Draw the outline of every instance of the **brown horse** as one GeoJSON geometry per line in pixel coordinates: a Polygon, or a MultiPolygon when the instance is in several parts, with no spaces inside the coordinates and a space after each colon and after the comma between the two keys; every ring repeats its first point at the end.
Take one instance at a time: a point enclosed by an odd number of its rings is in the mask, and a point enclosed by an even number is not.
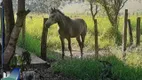
{"type": "Polygon", "coordinates": [[[64,50],[65,46],[64,43],[65,45],[64,39],[67,39],[68,43],[68,47],[70,52],[71,59],[73,55],[72,56],[71,40],[71,38],[76,38],[77,41],[80,47],[81,55],[81,59],[83,56],[83,52],[84,42],[87,30],[87,26],[84,20],[82,19],[74,19],[74,20],[70,18],[69,17],[64,15],[62,12],[57,9],[53,8],[55,9],[52,8],[50,13],[49,18],[45,23],[45,26],[49,28],[52,24],[58,23],[59,27],[59,30],[58,30],[60,37],[62,48],[62,59],[64,59],[64,50]]]}

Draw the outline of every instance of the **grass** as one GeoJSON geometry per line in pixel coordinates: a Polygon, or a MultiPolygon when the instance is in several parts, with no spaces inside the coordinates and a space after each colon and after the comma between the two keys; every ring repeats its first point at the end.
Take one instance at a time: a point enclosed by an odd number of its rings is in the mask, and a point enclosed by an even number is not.
{"type": "MultiPolygon", "coordinates": [[[[92,58],[88,59],[86,59],[80,60],[81,59],[66,60],[58,62],[52,66],[55,72],[60,72],[64,74],[64,75],[69,77],[73,77],[78,80],[100,80],[100,79],[99,75],[100,77],[101,69],[103,68],[102,64],[98,61],[92,58]]],[[[131,63],[127,62],[128,60],[129,62],[129,59],[124,62],[120,59],[114,56],[109,56],[107,57],[102,57],[99,59],[103,60],[108,61],[113,65],[112,70],[113,75],[112,75],[113,77],[118,79],[121,80],[141,80],[142,78],[142,67],[136,66],[131,66],[131,63]]],[[[134,58],[129,58],[132,59],[134,58]]]]}
{"type": "Polygon", "coordinates": [[[35,54],[39,56],[40,54],[40,40],[36,39],[35,37],[30,35],[26,33],[25,42],[27,44],[23,44],[22,41],[22,37],[20,36],[19,40],[18,45],[27,50],[31,52],[37,53],[35,54]]]}
{"type": "MultiPolygon", "coordinates": [[[[68,58],[65,60],[61,60],[61,55],[58,53],[54,51],[57,50],[61,50],[61,47],[58,32],[58,28],[57,23],[49,28],[47,43],[48,44],[47,47],[48,48],[47,55],[49,59],[55,59],[58,61],[51,67],[53,68],[55,72],[59,72],[64,74],[65,76],[77,78],[75,79],[80,80],[98,80],[102,67],[101,63],[94,59],[94,57],[91,58],[87,58],[82,60],[78,59],[69,60],[68,58]]],[[[110,40],[103,36],[108,32],[108,37],[111,34],[113,34],[107,31],[109,30],[111,26],[107,18],[108,17],[98,17],[97,20],[98,20],[99,42],[99,46],[100,48],[104,48],[113,47],[111,51],[115,56],[112,56],[102,57],[99,59],[104,60],[111,62],[113,66],[112,72],[114,77],[119,78],[119,80],[142,80],[142,53],[141,55],[142,50],[139,51],[141,52],[129,52],[129,53],[126,57],[126,61],[121,60],[120,56],[121,52],[121,49],[117,49],[115,45],[114,40],[110,40]]],[[[26,33],[25,44],[22,44],[22,39],[20,34],[20,37],[18,43],[19,46],[24,48],[29,51],[36,53],[36,55],[40,56],[40,46],[41,36],[43,24],[43,16],[34,14],[32,19],[29,17],[27,17],[26,22],[26,33]]],[[[93,22],[90,16],[88,15],[79,15],[79,17],[83,18],[87,24],[88,28],[88,30],[85,41],[85,50],[88,51],[93,51],[94,49],[94,31],[93,22]]],[[[130,16],[131,22],[132,23],[133,35],[133,36],[135,40],[136,17],[137,16],[130,16]]],[[[72,39],[72,48],[74,49],[78,49],[79,48],[76,40],[74,39],[72,39]]],[[[120,17],[119,28],[119,29],[122,34],[123,26],[123,17],[120,17]]],[[[67,46],[67,41],[65,41],[66,43],[66,48],[67,46]]],[[[72,16],[73,18],[75,17],[73,16],[72,16]]]]}
{"type": "MultiPolygon", "coordinates": [[[[39,53],[40,51],[40,48],[39,47],[35,48],[34,47],[35,47],[35,45],[41,46],[40,45],[40,43],[43,24],[43,17],[45,16],[37,15],[33,14],[32,17],[33,15],[32,19],[28,16],[26,20],[26,42],[25,44],[28,49],[27,45],[28,46],[32,46],[27,50],[31,50],[32,47],[35,49],[31,51],[33,51],[36,53],[39,53]],[[39,50],[37,50],[38,48],[39,50]]],[[[108,30],[111,26],[107,18],[108,17],[97,17],[98,23],[99,46],[101,48],[105,48],[109,46],[114,46],[115,44],[114,45],[114,41],[113,39],[109,40],[111,39],[105,39],[108,37],[103,37],[107,34],[105,33],[108,33],[107,36],[110,36],[111,33],[108,30]]],[[[86,51],[94,50],[94,27],[93,22],[91,16],[87,15],[79,15],[79,17],[83,18],[87,24],[88,28],[88,30],[85,41],[85,47],[86,51]]],[[[57,24],[54,25],[49,28],[48,37],[48,41],[47,39],[48,46],[47,46],[49,49],[53,49],[60,50],[61,46],[61,45],[58,33],[58,28],[57,24]]],[[[135,39],[135,32],[136,20],[136,16],[132,16],[130,17],[133,29],[134,35],[133,35],[135,39]]],[[[121,32],[122,34],[123,21],[123,17],[120,17],[119,25],[119,29],[121,32]]],[[[72,39],[72,44],[73,48],[77,49],[79,48],[76,40],[74,39],[72,39]]],[[[20,38],[19,40],[20,44],[22,42],[20,38]]],[[[72,16],[73,18],[75,17],[73,16],[72,16]]],[[[66,43],[67,45],[67,40],[66,43]]],[[[70,14],[69,16],[71,16],[70,14]]]]}

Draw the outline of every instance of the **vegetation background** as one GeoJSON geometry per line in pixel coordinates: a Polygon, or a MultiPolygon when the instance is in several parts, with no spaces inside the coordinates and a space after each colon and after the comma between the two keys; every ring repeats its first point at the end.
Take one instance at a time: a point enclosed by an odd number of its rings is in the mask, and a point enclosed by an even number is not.
{"type": "MultiPolygon", "coordinates": [[[[93,22],[91,16],[89,12],[84,12],[89,8],[87,7],[81,11],[79,7],[79,11],[81,12],[76,13],[75,13],[78,6],[73,8],[74,9],[69,10],[69,5],[73,6],[78,5],[83,5],[82,3],[75,3],[75,1],[71,3],[67,2],[69,4],[64,8],[61,6],[59,7],[60,4],[63,5],[67,3],[59,3],[55,5],[54,6],[54,7],[58,7],[67,15],[72,18],[77,18],[79,17],[84,19],[87,24],[88,28],[87,37],[86,35],[85,44],[85,50],[84,54],[88,53],[92,53],[90,57],[89,55],[88,57],[81,60],[75,57],[72,61],[67,55],[67,60],[63,61],[64,60],[61,60],[60,52],[61,48],[58,32],[58,25],[56,24],[54,25],[49,29],[47,43],[47,57],[50,59],[55,59],[56,61],[52,66],[54,72],[58,72],[62,73],[66,76],[71,77],[73,77],[79,80],[98,80],[99,78],[102,66],[95,58],[92,54],[94,53],[94,31],[93,22]],[[68,10],[73,12],[68,13],[68,10]]],[[[125,61],[121,58],[122,54],[121,47],[116,45],[113,38],[112,37],[114,32],[111,28],[110,22],[109,22],[108,18],[103,10],[101,10],[96,17],[98,21],[99,41],[99,54],[102,56],[98,59],[109,61],[113,66],[112,70],[113,76],[114,77],[119,78],[119,80],[141,80],[142,78],[142,44],[138,47],[132,47],[135,46],[135,41],[134,41],[134,45],[131,47],[129,47],[129,42],[127,44],[128,48],[127,49],[127,55],[125,61]]],[[[23,45],[21,34],[17,45],[31,52],[33,52],[37,55],[40,56],[40,48],[41,38],[43,23],[43,18],[48,17],[48,7],[51,6],[46,4],[41,6],[43,2],[37,3],[40,1],[35,2],[30,0],[29,1],[27,0],[27,4],[30,9],[32,9],[33,13],[31,13],[27,16],[26,21],[26,35],[25,42],[23,45]],[[40,13],[42,12],[47,12],[45,13],[40,13]],[[43,7],[45,8],[40,8],[43,7]]],[[[124,18],[124,10],[126,7],[130,11],[129,15],[129,19],[131,20],[133,35],[134,40],[135,40],[136,36],[136,20],[138,16],[142,18],[142,10],[139,2],[128,1],[122,10],[121,9],[119,20],[119,29],[121,33],[122,34],[124,18]]],[[[72,38],[72,47],[74,51],[72,52],[76,55],[76,51],[79,51],[79,47],[76,40],[72,38]]],[[[84,7],[85,6],[88,5],[84,3],[84,7]]],[[[47,3],[50,4],[54,4],[52,3],[47,3]]],[[[16,10],[16,7],[13,8],[16,10]]],[[[13,4],[16,5],[16,3],[13,4]]],[[[58,0],[53,0],[56,1],[58,0]]],[[[128,40],[129,41],[129,37],[128,40]]]]}

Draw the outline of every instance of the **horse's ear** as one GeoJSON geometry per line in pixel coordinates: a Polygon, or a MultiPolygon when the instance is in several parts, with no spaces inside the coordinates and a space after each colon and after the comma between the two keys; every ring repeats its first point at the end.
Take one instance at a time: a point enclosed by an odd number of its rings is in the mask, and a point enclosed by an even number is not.
{"type": "Polygon", "coordinates": [[[51,7],[50,9],[50,13],[53,13],[55,11],[54,8],[51,7]]]}
{"type": "Polygon", "coordinates": [[[58,10],[55,8],[53,8],[53,11],[56,12],[58,10]]]}
{"type": "Polygon", "coordinates": [[[52,9],[51,7],[51,12],[54,11],[53,7],[52,9]]]}
{"type": "Polygon", "coordinates": [[[55,7],[54,9],[53,7],[54,11],[56,11],[55,7]]]}
{"type": "Polygon", "coordinates": [[[51,13],[56,12],[58,10],[56,9],[51,7],[50,12],[51,13]]]}

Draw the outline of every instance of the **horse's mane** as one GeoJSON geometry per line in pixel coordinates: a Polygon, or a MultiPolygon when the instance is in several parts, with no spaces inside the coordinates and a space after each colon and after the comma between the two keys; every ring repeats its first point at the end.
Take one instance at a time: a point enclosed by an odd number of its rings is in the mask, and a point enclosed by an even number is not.
{"type": "Polygon", "coordinates": [[[71,20],[71,18],[70,18],[63,13],[59,10],[57,9],[58,12],[65,17],[66,17],[67,20],[71,20]]]}

